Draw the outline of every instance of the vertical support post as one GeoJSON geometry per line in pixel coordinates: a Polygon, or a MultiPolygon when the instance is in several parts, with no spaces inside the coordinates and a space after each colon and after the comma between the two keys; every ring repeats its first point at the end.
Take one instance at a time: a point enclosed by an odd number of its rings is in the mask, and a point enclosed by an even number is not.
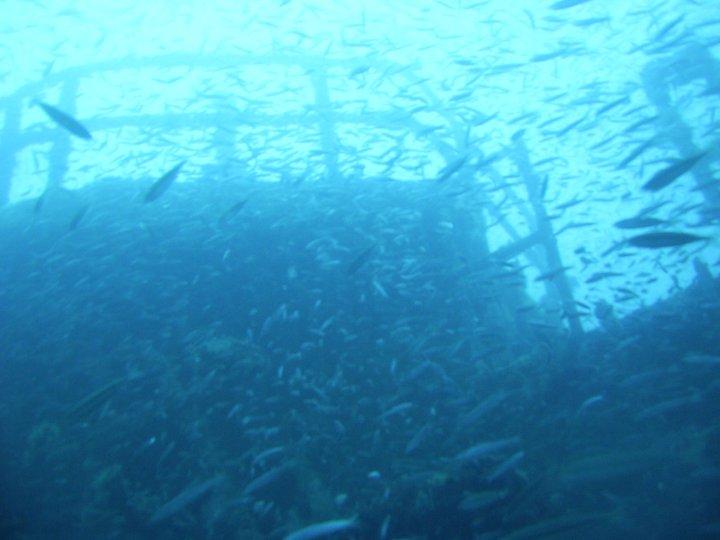
{"type": "MultiPolygon", "coordinates": [[[[530,203],[535,217],[536,229],[545,252],[549,271],[562,268],[562,261],[554,232],[543,203],[541,195],[541,180],[534,171],[530,162],[528,151],[521,134],[513,136],[514,147],[512,156],[525,183],[530,203]]],[[[573,336],[580,336],[583,332],[578,318],[571,285],[564,272],[560,272],[553,280],[559,299],[567,316],[570,329],[573,336]]],[[[547,283],[548,293],[552,294],[551,284],[547,283]]]]}
{"type": "Polygon", "coordinates": [[[339,179],[339,171],[337,159],[338,145],[338,141],[333,118],[332,105],[330,101],[325,69],[321,65],[312,69],[311,78],[314,89],[315,97],[315,107],[319,116],[319,124],[321,139],[321,144],[324,154],[324,159],[328,178],[335,179],[339,179]]]}
{"type": "Polygon", "coordinates": [[[21,101],[18,97],[8,103],[5,112],[5,120],[3,129],[0,133],[0,208],[8,203],[11,189],[14,172],[17,162],[17,151],[21,148],[17,145],[21,115],[21,101]]]}
{"type": "MultiPolygon", "coordinates": [[[[670,84],[688,83],[695,79],[704,79],[709,90],[720,86],[720,64],[706,49],[697,45],[691,45],[676,55],[673,62],[666,59],[648,64],[642,71],[643,86],[649,101],[655,106],[664,127],[663,134],[675,146],[682,157],[688,157],[701,151],[693,142],[693,131],[684,121],[672,104],[668,89],[670,84]]],[[[720,189],[717,182],[712,181],[713,176],[707,161],[702,160],[691,171],[707,204],[715,208],[720,205],[720,189]]]]}
{"type": "MultiPolygon", "coordinates": [[[[234,164],[233,156],[233,151],[235,144],[236,124],[229,122],[227,123],[219,123],[215,126],[212,138],[212,147],[216,149],[216,166],[226,177],[230,162],[234,164]]],[[[220,105],[217,109],[218,117],[222,117],[225,111],[220,105]]]]}

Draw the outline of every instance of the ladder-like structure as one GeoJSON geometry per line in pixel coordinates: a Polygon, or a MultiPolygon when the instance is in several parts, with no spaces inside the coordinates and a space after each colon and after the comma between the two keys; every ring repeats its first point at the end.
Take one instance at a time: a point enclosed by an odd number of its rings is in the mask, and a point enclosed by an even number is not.
{"type": "MultiPolygon", "coordinates": [[[[705,81],[705,92],[720,92],[720,65],[707,49],[697,44],[690,44],[670,58],[665,57],[649,63],[642,72],[643,88],[649,100],[655,107],[659,116],[660,124],[666,128],[658,134],[658,138],[663,138],[677,149],[680,156],[689,157],[705,149],[697,146],[693,141],[693,130],[686,123],[672,102],[670,90],[673,86],[687,84],[697,80],[705,81]]],[[[690,171],[695,179],[698,190],[702,193],[707,208],[716,213],[720,212],[720,182],[713,180],[708,160],[702,160],[690,171]]],[[[718,148],[717,139],[709,147],[718,148]]]]}

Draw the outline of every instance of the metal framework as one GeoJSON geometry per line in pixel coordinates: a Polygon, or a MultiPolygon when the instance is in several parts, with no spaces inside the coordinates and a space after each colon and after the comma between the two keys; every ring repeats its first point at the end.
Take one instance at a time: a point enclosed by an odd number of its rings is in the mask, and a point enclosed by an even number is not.
{"type": "MultiPolygon", "coordinates": [[[[690,44],[668,59],[664,57],[646,65],[642,73],[642,78],[644,90],[649,100],[655,107],[660,118],[660,124],[666,126],[664,130],[658,133],[658,137],[664,138],[676,148],[681,156],[690,156],[696,154],[701,150],[693,141],[693,129],[684,122],[681,115],[673,105],[670,91],[673,86],[686,84],[696,80],[704,80],[707,92],[713,92],[720,88],[720,65],[707,49],[697,44],[690,44]]],[[[720,183],[714,181],[708,161],[703,160],[696,165],[691,172],[695,179],[697,187],[702,194],[708,207],[717,210],[720,206],[720,183]]],[[[717,147],[717,140],[710,146],[717,147]]]]}
{"type": "MultiPolygon", "coordinates": [[[[75,109],[76,95],[86,77],[116,70],[185,67],[217,69],[247,65],[276,66],[294,66],[303,68],[310,80],[314,93],[314,107],[324,164],[331,179],[343,179],[338,162],[337,123],[346,123],[392,129],[400,128],[426,136],[448,164],[457,159],[459,149],[466,146],[466,130],[413,72],[412,66],[398,66],[382,60],[373,60],[372,65],[380,71],[401,74],[407,81],[421,89],[430,108],[444,117],[450,127],[452,144],[440,139],[408,113],[400,113],[396,110],[358,114],[339,111],[333,107],[328,90],[328,71],[338,67],[352,69],[368,62],[355,59],[335,60],[296,55],[276,54],[263,56],[170,54],[151,58],[128,58],[76,67],[49,75],[43,80],[25,85],[10,96],[0,100],[0,106],[5,112],[5,125],[0,137],[0,205],[7,202],[18,152],[31,145],[52,143],[49,155],[48,186],[62,185],[72,147],[70,136],[48,129],[21,130],[21,107],[24,101],[40,93],[50,85],[61,84],[59,107],[72,114],[75,109]]],[[[512,241],[487,256],[506,260],[523,254],[542,273],[559,273],[546,283],[547,293],[562,305],[572,333],[580,334],[582,330],[577,314],[571,285],[565,274],[555,234],[542,199],[542,182],[532,167],[527,147],[520,135],[513,138],[505,154],[514,164],[524,184],[528,198],[523,200],[510,187],[504,187],[505,195],[517,204],[526,222],[534,225],[534,230],[524,236],[502,217],[501,209],[484,197],[481,208],[500,225],[512,241]]],[[[643,72],[643,81],[648,98],[657,108],[665,124],[674,127],[666,135],[684,156],[698,151],[691,141],[691,132],[671,105],[669,85],[702,77],[710,88],[720,86],[720,69],[706,51],[698,46],[697,50],[681,51],[671,63],[666,58],[649,64],[643,72]]],[[[185,113],[154,115],[130,115],[86,120],[87,126],[94,131],[136,126],[171,128],[216,128],[216,138],[225,140],[232,135],[233,128],[245,125],[276,127],[308,124],[308,117],[301,114],[272,115],[249,112],[238,112],[228,127],[228,116],[216,111],[204,113],[185,113]]],[[[716,183],[709,182],[712,174],[707,165],[701,163],[693,172],[707,202],[718,206],[720,194],[716,183]]],[[[504,185],[503,176],[489,164],[482,171],[499,186],[504,185]]],[[[472,184],[474,171],[464,168],[459,172],[460,180],[472,184]]],[[[479,215],[477,222],[484,226],[484,218],[479,215]]],[[[483,156],[477,148],[472,153],[483,156]]]]}

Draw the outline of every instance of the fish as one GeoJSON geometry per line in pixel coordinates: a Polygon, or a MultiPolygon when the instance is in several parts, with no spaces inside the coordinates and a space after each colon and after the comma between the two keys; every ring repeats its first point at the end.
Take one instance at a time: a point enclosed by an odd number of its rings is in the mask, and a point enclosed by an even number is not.
{"type": "Polygon", "coordinates": [[[252,462],[253,467],[258,465],[267,460],[268,458],[282,454],[284,451],[284,446],[277,446],[268,449],[262,452],[255,457],[252,462]]]}
{"type": "Polygon", "coordinates": [[[602,401],[603,401],[604,397],[602,394],[598,394],[587,399],[581,404],[576,413],[576,415],[579,415],[593,405],[602,401]]]}
{"type": "Polygon", "coordinates": [[[488,490],[490,491],[476,492],[465,492],[461,501],[458,507],[459,510],[466,512],[475,512],[489,508],[507,497],[508,493],[508,490],[488,490]]]}
{"type": "Polygon", "coordinates": [[[644,208],[638,212],[637,216],[646,216],[658,210],[669,203],[669,201],[661,201],[644,208]]]}
{"type": "Polygon", "coordinates": [[[630,133],[635,131],[641,127],[645,126],[652,123],[658,119],[658,115],[646,118],[642,118],[642,119],[629,126],[623,130],[623,133],[630,133]]]}
{"type": "Polygon", "coordinates": [[[550,9],[554,10],[558,10],[570,8],[579,5],[583,4],[588,2],[590,0],[559,0],[550,6],[550,9]]]}
{"type": "Polygon", "coordinates": [[[616,170],[622,169],[633,161],[641,155],[655,144],[657,139],[656,138],[652,138],[637,147],[616,166],[616,170]]]}
{"type": "Polygon", "coordinates": [[[561,275],[567,270],[571,268],[570,266],[564,266],[559,268],[553,269],[538,276],[535,279],[536,282],[545,281],[552,281],[557,277],[561,275]]]}
{"type": "Polygon", "coordinates": [[[245,206],[249,199],[245,199],[236,203],[223,213],[217,222],[221,225],[225,225],[245,206]]]}
{"type": "Polygon", "coordinates": [[[472,426],[482,419],[482,418],[496,409],[510,394],[504,390],[499,390],[490,395],[481,402],[459,420],[459,425],[461,429],[466,429],[472,426]]]}
{"type": "Polygon", "coordinates": [[[714,355],[702,354],[694,353],[690,353],[685,355],[682,359],[682,361],[689,364],[708,365],[720,365],[720,356],[714,355]]]}
{"type": "Polygon", "coordinates": [[[405,450],[406,455],[413,453],[426,439],[431,432],[433,427],[432,424],[428,423],[415,433],[406,445],[405,450]]]}
{"type": "Polygon", "coordinates": [[[325,329],[326,331],[333,322],[335,318],[336,317],[332,316],[328,318],[321,324],[321,325],[318,330],[318,332],[321,336],[324,335],[325,329]]]}
{"type": "Polygon", "coordinates": [[[655,218],[649,217],[636,216],[636,217],[625,219],[615,222],[614,226],[621,229],[625,229],[646,228],[661,225],[667,223],[666,221],[655,218]]]}
{"type": "Polygon", "coordinates": [[[72,418],[79,419],[87,417],[90,415],[108,400],[117,387],[128,378],[125,377],[120,377],[108,383],[85,397],[72,407],[68,412],[68,416],[72,418]]]}
{"type": "Polygon", "coordinates": [[[152,526],[168,519],[189,505],[198,500],[206,494],[224,481],[224,476],[220,475],[205,481],[199,484],[193,485],[184,490],[159,508],[152,516],[149,522],[152,526]]]}
{"type": "MultiPolygon", "coordinates": [[[[626,96],[618,99],[607,104],[601,108],[596,112],[596,115],[601,115],[625,103],[629,102],[629,98],[626,96]]],[[[603,21],[608,19],[602,19],[603,21]]]]}
{"type": "Polygon", "coordinates": [[[438,182],[443,182],[448,179],[463,167],[467,159],[467,155],[463,155],[450,163],[440,171],[439,175],[437,179],[438,182]]]}
{"type": "Polygon", "coordinates": [[[404,412],[412,408],[413,404],[409,402],[403,402],[385,411],[379,416],[379,420],[383,421],[390,417],[404,412]]]}
{"type": "Polygon", "coordinates": [[[707,155],[707,150],[685,159],[676,162],[668,167],[661,170],[654,174],[652,178],[642,186],[642,190],[655,192],[661,190],[692,169],[701,159],[707,155]]]}
{"type": "Polygon", "coordinates": [[[454,459],[457,461],[472,461],[496,452],[501,450],[507,447],[519,444],[520,438],[516,436],[515,437],[483,442],[473,446],[457,454],[454,459]]]}
{"type": "Polygon", "coordinates": [[[686,14],[682,14],[668,23],[659,30],[652,39],[651,41],[658,41],[662,39],[666,35],[674,28],[684,20],[686,14]]]}
{"type": "Polygon", "coordinates": [[[584,199],[576,197],[571,200],[557,205],[555,208],[557,210],[564,210],[572,207],[582,203],[586,200],[584,199]]]}
{"type": "Polygon", "coordinates": [[[677,397],[660,402],[641,410],[635,417],[635,421],[643,421],[663,415],[701,402],[702,396],[696,392],[690,395],[677,397]]]}
{"type": "Polygon", "coordinates": [[[570,222],[565,225],[556,231],[555,236],[557,236],[563,232],[572,229],[586,228],[597,225],[595,222],[570,222]]]}
{"type": "Polygon", "coordinates": [[[38,214],[41,210],[45,202],[48,191],[46,190],[37,198],[33,208],[33,213],[38,214]]]}
{"type": "Polygon", "coordinates": [[[286,536],[284,540],[309,540],[328,536],[337,533],[347,531],[358,528],[359,524],[355,517],[348,519],[342,519],[327,521],[316,523],[295,531],[286,536]]]}
{"type": "Polygon", "coordinates": [[[39,101],[35,101],[53,121],[66,130],[77,137],[87,140],[91,140],[92,136],[88,130],[78,121],[66,113],[48,104],[39,101]]]}
{"type": "Polygon", "coordinates": [[[684,245],[690,243],[709,239],[708,237],[696,235],[688,233],[678,232],[656,232],[643,234],[629,238],[627,241],[630,245],[637,247],[654,249],[655,248],[674,247],[684,245]]]}
{"type": "Polygon", "coordinates": [[[368,248],[361,252],[351,263],[348,267],[346,271],[346,275],[352,275],[358,271],[368,260],[370,256],[375,249],[377,244],[373,244],[368,248]]]}
{"type": "Polygon", "coordinates": [[[350,72],[349,77],[352,78],[362,74],[365,73],[371,69],[371,65],[360,65],[355,68],[350,72]]]}
{"type": "Polygon", "coordinates": [[[587,26],[592,26],[596,24],[607,22],[611,21],[610,17],[591,17],[588,19],[584,19],[577,21],[573,21],[573,25],[583,28],[587,26]]]}
{"type": "Polygon", "coordinates": [[[510,457],[504,461],[487,477],[487,481],[491,483],[500,478],[515,468],[520,462],[526,454],[522,451],[518,451],[510,457]]]}
{"type": "Polygon", "coordinates": [[[144,198],[145,203],[151,202],[157,199],[167,190],[177,177],[185,162],[186,161],[182,161],[160,177],[151,187],[146,194],[144,198]]]}
{"type": "Polygon", "coordinates": [[[382,285],[377,279],[373,279],[372,284],[374,288],[381,296],[385,298],[389,298],[389,296],[386,290],[382,285]]]}
{"type": "MultiPolygon", "coordinates": [[[[542,53],[534,55],[530,58],[530,62],[543,62],[551,60],[562,56],[566,54],[566,51],[563,49],[557,51],[546,53],[542,53]]],[[[517,133],[510,137],[514,140],[518,139],[516,137],[517,133]]]]}
{"type": "Polygon", "coordinates": [[[385,540],[387,537],[391,520],[391,516],[389,513],[384,519],[381,525],[379,533],[379,536],[381,540],[385,540]]]}
{"type": "Polygon", "coordinates": [[[587,537],[583,533],[588,530],[592,531],[591,527],[604,522],[609,522],[613,517],[608,513],[594,513],[580,514],[570,513],[560,517],[537,522],[512,531],[508,534],[503,536],[503,540],[527,540],[539,538],[571,538],[573,537],[578,538],[587,537]]]}
{"type": "Polygon", "coordinates": [[[579,119],[552,133],[552,135],[557,137],[562,136],[566,134],[585,120],[585,117],[579,119]]]}
{"type": "Polygon", "coordinates": [[[606,272],[597,272],[590,276],[585,282],[587,284],[591,284],[610,277],[620,277],[624,275],[624,274],[616,272],[608,271],[606,272]]]}
{"type": "Polygon", "coordinates": [[[291,473],[293,467],[291,463],[285,463],[262,474],[248,483],[242,492],[243,496],[249,496],[265,489],[274,484],[278,481],[287,477],[288,473],[291,473]]]}
{"type": "Polygon", "coordinates": [[[48,63],[43,71],[43,73],[42,77],[45,78],[52,72],[55,62],[54,58],[53,60],[48,63]]]}
{"type": "Polygon", "coordinates": [[[432,375],[446,383],[452,384],[454,381],[450,378],[442,367],[436,363],[428,360],[425,360],[408,374],[408,380],[416,380],[422,375],[429,374],[427,375],[432,375]]]}
{"type": "Polygon", "coordinates": [[[90,206],[86,205],[79,209],[73,217],[69,225],[68,230],[71,231],[75,230],[78,226],[87,212],[90,206]]]}

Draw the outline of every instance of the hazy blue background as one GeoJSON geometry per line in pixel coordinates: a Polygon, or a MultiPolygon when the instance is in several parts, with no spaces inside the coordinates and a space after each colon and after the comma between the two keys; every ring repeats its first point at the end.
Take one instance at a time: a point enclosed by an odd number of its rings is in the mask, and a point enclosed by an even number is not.
{"type": "MultiPolygon", "coordinates": [[[[623,171],[614,169],[630,148],[654,135],[653,127],[593,150],[593,146],[634,122],[623,112],[648,103],[641,85],[641,68],[658,57],[647,49],[663,28],[681,14],[685,18],[662,39],[668,42],[691,30],[697,40],[713,40],[719,25],[697,26],[718,17],[713,1],[592,1],[569,9],[551,10],[551,1],[419,2],[321,2],[299,1],[228,2],[169,2],[156,0],[146,3],[81,1],[55,2],[5,1],[0,20],[0,96],[23,96],[22,128],[32,131],[54,127],[38,107],[31,107],[31,98],[58,104],[65,71],[84,65],[97,65],[96,74],[79,80],[75,115],[95,133],[92,143],[71,141],[73,148],[64,186],[80,187],[103,176],[143,177],[160,175],[180,159],[189,160],[180,181],[214,182],[200,174],[201,166],[220,160],[227,178],[250,176],[259,180],[280,180],[279,165],[309,179],[326,175],[311,71],[292,60],[302,55],[309,63],[325,62],[335,121],[340,172],[346,176],[386,176],[403,180],[433,179],[445,164],[437,144],[471,155],[477,150],[488,157],[508,146],[511,135],[523,127],[533,162],[556,157],[537,172],[551,175],[546,201],[551,215],[555,205],[578,199],[584,200],[553,223],[556,230],[571,222],[594,222],[594,226],[565,232],[559,238],[565,263],[579,269],[573,251],[582,245],[596,257],[625,236],[610,225],[618,219],[631,216],[655,200],[701,201],[688,176],[654,197],[639,193],[639,187],[655,168],[642,164],[675,156],[675,149],[652,149],[623,171]],[[106,70],[120,60],[164,57],[177,53],[198,55],[193,66],[106,70]],[[407,116],[429,128],[427,134],[362,122],[374,113],[407,116]],[[216,146],[217,119],[234,127],[230,148],[216,146]],[[628,95],[630,103],[598,118],[594,111],[621,95],[628,95]],[[157,114],[178,114],[177,130],[143,120],[157,114]],[[562,50],[574,50],[574,55],[532,62],[533,57],[562,50]],[[576,121],[578,127],[559,137],[551,134],[576,121]],[[411,112],[428,99],[432,110],[411,112]],[[517,63],[517,68],[495,73],[494,68],[517,63]],[[546,127],[537,127],[556,116],[562,119],[546,127]],[[453,125],[467,128],[467,133],[452,132],[453,125]],[[608,20],[587,26],[594,17],[608,20]]],[[[698,99],[700,81],[671,88],[674,102],[701,148],[717,128],[718,93],[698,99]]],[[[38,197],[46,186],[49,143],[32,145],[20,151],[10,194],[11,202],[38,197]]],[[[652,252],[646,266],[611,255],[599,262],[627,275],[626,282],[655,263],[658,253],[652,252]]],[[[666,294],[673,281],[661,272],[658,282],[643,292],[640,299],[617,307],[620,314],[666,294]]],[[[694,277],[672,252],[659,257],[684,286],[694,277]]],[[[578,278],[577,298],[611,298],[606,281],[589,288],[578,278]]],[[[521,234],[530,230],[512,204],[504,207],[507,218],[521,234]]],[[[492,165],[512,182],[517,171],[509,159],[499,159],[492,165]]],[[[712,265],[719,260],[716,241],[702,248],[701,258],[712,265]]],[[[506,244],[508,237],[499,226],[490,231],[491,248],[506,244]]],[[[697,222],[697,215],[691,213],[674,218],[675,229],[697,222]]],[[[505,196],[499,189],[489,196],[498,204],[505,196]]],[[[536,296],[543,293],[528,274],[536,296]]],[[[637,119],[654,113],[646,108],[637,119]]]]}
{"type": "Polygon", "coordinates": [[[0,2],[0,400],[0,538],[53,538],[61,531],[74,538],[280,538],[313,523],[358,516],[358,522],[341,522],[351,538],[460,538],[535,537],[538,531],[569,538],[713,538],[720,532],[720,291],[718,287],[720,205],[718,143],[720,12],[715,1],[643,1],[561,0],[454,2],[149,1],[139,2],[0,2]],[[709,237],[677,248],[648,249],[623,242],[647,231],[676,231],[709,237]],[[695,169],[656,193],[641,187],[675,160],[708,150],[695,169]],[[563,261],[552,261],[553,233],[521,256],[494,251],[541,229],[548,213],[563,261]],[[64,110],[92,131],[92,141],[70,135],[35,100],[64,110]],[[653,206],[666,223],[652,229],[622,230],[614,224],[653,206]],[[156,192],[159,178],[183,162],[177,184],[156,192]],[[655,108],[648,94],[667,89],[671,106],[655,108]],[[667,69],[667,86],[646,75],[652,66],[667,69]],[[563,265],[574,288],[571,298],[562,288],[563,265]],[[456,175],[442,172],[465,159],[456,175]],[[636,148],[648,150],[623,166],[636,148]],[[654,309],[637,309],[672,295],[654,309]]]}

